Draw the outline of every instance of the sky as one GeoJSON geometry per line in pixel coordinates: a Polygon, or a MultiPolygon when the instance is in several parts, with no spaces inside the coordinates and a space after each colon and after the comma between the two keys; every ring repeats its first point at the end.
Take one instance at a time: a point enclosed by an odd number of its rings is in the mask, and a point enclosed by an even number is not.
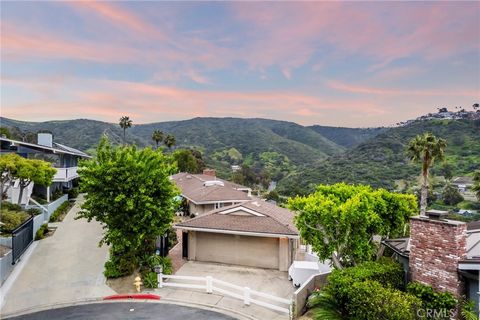
{"type": "Polygon", "coordinates": [[[221,117],[266,118],[291,121],[306,125],[316,124],[337,126],[360,127],[390,125],[436,111],[437,107],[470,107],[480,99],[480,2],[192,2],[126,1],[104,2],[83,1],[53,2],[23,2],[1,1],[1,116],[20,120],[35,121],[87,118],[116,123],[121,115],[128,115],[136,123],[190,119],[194,117],[221,117]]]}

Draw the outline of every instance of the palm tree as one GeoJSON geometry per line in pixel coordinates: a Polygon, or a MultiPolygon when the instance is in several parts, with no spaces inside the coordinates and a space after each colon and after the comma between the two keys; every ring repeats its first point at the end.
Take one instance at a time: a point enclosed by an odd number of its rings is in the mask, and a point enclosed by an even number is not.
{"type": "Polygon", "coordinates": [[[159,143],[163,141],[164,135],[164,133],[162,131],[158,130],[154,130],[152,134],[152,140],[154,140],[156,144],[156,149],[158,149],[158,147],[159,143]]]}
{"type": "Polygon", "coordinates": [[[169,134],[165,137],[164,142],[164,144],[170,149],[176,144],[176,140],[174,136],[169,134]]]}
{"type": "Polygon", "coordinates": [[[125,132],[126,134],[126,129],[132,127],[132,123],[133,123],[131,119],[127,116],[122,116],[120,119],[119,124],[120,126],[123,130],[123,138],[124,144],[126,143],[125,132]]]}
{"type": "Polygon", "coordinates": [[[407,151],[411,161],[416,162],[422,162],[422,183],[421,190],[420,213],[421,216],[425,216],[428,192],[428,181],[429,169],[433,164],[435,159],[442,160],[444,157],[444,151],[446,147],[446,142],[444,139],[435,137],[432,133],[426,132],[413,138],[409,143],[407,151]]]}

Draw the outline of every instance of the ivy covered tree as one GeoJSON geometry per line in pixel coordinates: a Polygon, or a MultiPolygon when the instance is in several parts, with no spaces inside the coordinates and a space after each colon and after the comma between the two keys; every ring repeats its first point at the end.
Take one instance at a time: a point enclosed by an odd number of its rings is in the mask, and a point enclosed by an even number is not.
{"type": "Polygon", "coordinates": [[[355,265],[362,262],[374,259],[378,255],[379,245],[374,241],[374,236],[380,236],[381,238],[394,237],[402,234],[410,216],[416,214],[418,208],[415,196],[390,192],[384,189],[373,189],[369,186],[361,185],[348,185],[344,183],[330,185],[319,185],[314,193],[307,196],[299,196],[289,199],[288,207],[297,213],[295,223],[302,237],[313,249],[321,260],[331,259],[336,269],[355,265]]]}
{"type": "Polygon", "coordinates": [[[105,136],[98,145],[96,158],[80,163],[79,173],[81,178],[81,190],[86,193],[85,201],[81,208],[80,217],[101,222],[105,231],[99,245],[106,244],[110,246],[110,259],[105,265],[105,276],[110,277],[117,277],[130,274],[138,267],[140,262],[147,260],[154,252],[156,237],[164,234],[171,225],[177,204],[174,198],[179,192],[169,178],[177,169],[173,158],[162,153],[148,148],[140,150],[133,146],[112,147],[105,136]]]}

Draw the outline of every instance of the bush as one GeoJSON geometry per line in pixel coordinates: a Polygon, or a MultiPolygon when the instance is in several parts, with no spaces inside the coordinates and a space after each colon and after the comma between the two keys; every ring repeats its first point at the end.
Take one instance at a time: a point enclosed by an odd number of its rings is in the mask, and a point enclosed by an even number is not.
{"type": "Polygon", "coordinates": [[[42,214],[42,210],[35,208],[31,208],[26,211],[26,212],[32,216],[36,216],[37,215],[42,214]]]}
{"type": "Polygon", "coordinates": [[[4,225],[1,226],[1,230],[6,232],[10,232],[19,226],[29,218],[30,216],[29,214],[23,211],[17,211],[5,210],[3,207],[0,216],[0,220],[4,225]]]}
{"type": "MultiPolygon", "coordinates": [[[[436,292],[431,286],[422,284],[417,282],[413,282],[408,284],[407,288],[407,292],[412,295],[418,298],[422,301],[422,309],[441,310],[447,310],[446,314],[448,315],[450,310],[455,309],[457,305],[458,301],[451,293],[447,292],[436,292]]],[[[434,317],[434,319],[443,319],[445,318],[439,317],[434,317]]]]}
{"type": "Polygon", "coordinates": [[[142,261],[142,265],[146,266],[149,271],[153,271],[156,265],[160,265],[164,268],[163,269],[162,273],[168,275],[172,274],[173,272],[173,265],[170,257],[162,257],[158,255],[151,255],[146,258],[145,261],[142,261]]]}
{"type": "Polygon", "coordinates": [[[375,281],[386,287],[397,289],[404,289],[404,272],[401,265],[390,259],[384,258],[377,262],[366,262],[354,267],[352,267],[340,270],[334,270],[328,278],[328,284],[326,288],[331,295],[335,297],[339,306],[342,308],[348,304],[351,294],[352,284],[356,282],[363,282],[368,280],[375,281]]]}
{"type": "Polygon", "coordinates": [[[105,277],[110,278],[116,278],[132,274],[136,268],[137,264],[137,259],[133,255],[129,254],[123,255],[115,255],[111,256],[109,260],[104,264],[105,268],[104,273],[105,277]]]}
{"type": "Polygon", "coordinates": [[[144,287],[149,288],[157,288],[158,286],[158,278],[156,273],[154,272],[149,272],[143,276],[143,283],[144,287]]]}
{"type": "Polygon", "coordinates": [[[367,280],[362,282],[356,282],[352,284],[348,294],[349,300],[345,310],[349,319],[362,320],[375,320],[379,319],[390,320],[405,320],[416,319],[417,311],[422,305],[421,300],[407,293],[388,287],[383,287],[379,282],[367,280]]]}
{"type": "Polygon", "coordinates": [[[49,231],[48,226],[48,224],[44,223],[46,224],[42,224],[42,225],[37,231],[35,236],[35,240],[39,240],[43,239],[47,235],[49,231]]]}
{"type": "Polygon", "coordinates": [[[21,211],[21,206],[17,204],[14,204],[10,202],[6,201],[2,201],[1,204],[2,211],[4,210],[17,211],[21,211]]]}
{"type": "Polygon", "coordinates": [[[74,188],[73,188],[69,190],[68,189],[67,195],[68,193],[68,198],[70,199],[74,199],[78,197],[79,193],[79,191],[78,187],[74,188]]]}
{"type": "Polygon", "coordinates": [[[49,222],[57,222],[60,217],[61,216],[66,213],[70,206],[70,205],[69,201],[65,201],[56,209],[50,217],[49,222]]]}

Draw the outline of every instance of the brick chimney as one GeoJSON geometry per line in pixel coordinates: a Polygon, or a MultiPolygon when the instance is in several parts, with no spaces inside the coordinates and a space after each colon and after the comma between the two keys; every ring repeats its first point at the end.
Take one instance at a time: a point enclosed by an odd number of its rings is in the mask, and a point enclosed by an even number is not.
{"type": "Polygon", "coordinates": [[[214,169],[207,168],[203,170],[203,174],[206,175],[211,176],[215,178],[216,177],[216,173],[215,169],[214,169]]]}
{"type": "Polygon", "coordinates": [[[435,289],[443,292],[447,291],[458,297],[462,296],[463,284],[458,273],[458,264],[459,260],[465,259],[467,255],[467,234],[466,223],[458,221],[447,220],[441,219],[437,212],[430,215],[427,211],[428,217],[412,217],[410,220],[410,250],[409,267],[412,281],[417,281],[431,286],[435,289]]]}

